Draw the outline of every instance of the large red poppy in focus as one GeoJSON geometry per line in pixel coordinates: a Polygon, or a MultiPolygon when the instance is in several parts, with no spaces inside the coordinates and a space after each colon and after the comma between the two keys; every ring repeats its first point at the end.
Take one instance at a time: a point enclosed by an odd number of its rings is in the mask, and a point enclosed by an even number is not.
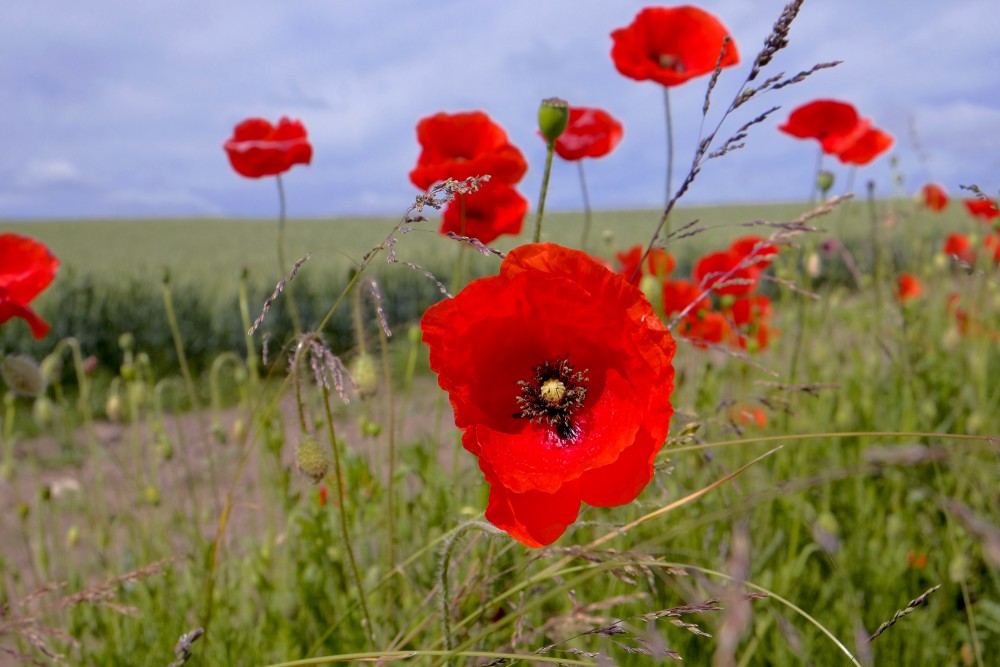
{"type": "Polygon", "coordinates": [[[538,547],[553,543],[576,518],[582,501],[597,506],[614,506],[632,502],[653,476],[652,462],[666,439],[672,407],[674,341],[640,290],[586,254],[552,244],[526,244],[508,253],[497,276],[475,280],[456,296],[432,306],[422,318],[423,339],[430,347],[430,364],[442,388],[448,392],[465,448],[477,457],[490,488],[486,519],[527,546],[538,547]]]}
{"type": "Polygon", "coordinates": [[[312,157],[312,147],[307,138],[306,129],[300,121],[282,117],[275,126],[265,119],[250,118],[235,126],[232,138],[225,142],[224,146],[233,167],[240,175],[250,178],[257,178],[282,174],[296,164],[310,164],[312,157]]]}
{"type": "Polygon", "coordinates": [[[568,124],[565,130],[556,140],[554,146],[555,152],[563,159],[572,161],[588,157],[598,158],[607,155],[618,145],[623,135],[623,129],[621,123],[602,109],[579,107],[570,107],[568,124]]]}
{"type": "Polygon", "coordinates": [[[421,119],[417,126],[417,138],[422,149],[415,168],[410,172],[410,181],[419,188],[427,190],[437,182],[452,178],[460,181],[470,177],[490,175],[493,180],[515,185],[527,171],[527,164],[520,150],[509,142],[506,132],[482,111],[451,113],[440,113],[421,119]]]}
{"type": "MultiPolygon", "coordinates": [[[[628,77],[639,81],[652,80],[665,86],[675,86],[694,78],[714,71],[729,30],[712,14],[693,6],[649,7],[640,11],[630,25],[612,32],[613,43],[611,57],[618,71],[628,77]]],[[[738,65],[739,55],[735,42],[730,41],[721,60],[721,67],[738,65]]]]}
{"type": "Polygon", "coordinates": [[[511,186],[500,182],[488,181],[475,194],[463,195],[449,203],[442,216],[441,234],[450,232],[463,236],[475,238],[487,245],[503,234],[515,235],[520,233],[523,221],[529,206],[528,201],[511,186]],[[464,228],[462,217],[464,205],[464,228]]]}
{"type": "Polygon", "coordinates": [[[60,261],[51,254],[46,246],[32,239],[11,233],[0,234],[0,325],[15,317],[25,320],[36,339],[41,339],[49,332],[50,326],[29,307],[30,302],[52,282],[60,261]]]}

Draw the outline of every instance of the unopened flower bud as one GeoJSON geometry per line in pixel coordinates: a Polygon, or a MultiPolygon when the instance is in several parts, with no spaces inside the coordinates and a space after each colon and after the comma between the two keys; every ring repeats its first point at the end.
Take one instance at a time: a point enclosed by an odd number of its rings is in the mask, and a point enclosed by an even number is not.
{"type": "Polygon", "coordinates": [[[40,370],[47,383],[51,383],[58,380],[61,374],[62,368],[62,359],[58,355],[50,354],[43,359],[40,365],[40,370]]]}
{"type": "Polygon", "coordinates": [[[820,171],[817,175],[816,182],[817,186],[821,192],[826,193],[831,189],[834,183],[834,173],[827,171],[820,171]]]}
{"type": "Polygon", "coordinates": [[[0,362],[0,375],[14,394],[27,397],[36,397],[44,393],[46,386],[46,381],[37,363],[33,358],[25,355],[11,355],[3,358],[0,362]]]}
{"type": "Polygon", "coordinates": [[[544,139],[551,144],[565,131],[569,118],[569,106],[565,100],[553,97],[543,100],[538,111],[539,130],[544,139]]]}
{"type": "Polygon", "coordinates": [[[47,429],[52,425],[54,418],[55,407],[53,402],[46,396],[40,396],[35,401],[32,410],[32,414],[35,424],[41,429],[47,429]]]}
{"type": "Polygon", "coordinates": [[[121,349],[127,351],[133,349],[135,341],[134,334],[127,332],[120,335],[118,339],[118,344],[121,349]]]}
{"type": "Polygon", "coordinates": [[[109,420],[116,422],[121,421],[122,417],[122,407],[121,400],[118,394],[114,393],[108,397],[105,406],[105,411],[109,420]]]}
{"type": "Polygon", "coordinates": [[[327,474],[329,464],[321,446],[316,439],[310,436],[303,436],[296,450],[296,463],[298,470],[314,483],[318,484],[327,474]]]}
{"type": "Polygon", "coordinates": [[[805,268],[807,273],[810,277],[815,279],[820,275],[821,267],[821,259],[817,252],[812,252],[807,256],[805,268]]]}
{"type": "Polygon", "coordinates": [[[374,357],[368,353],[363,353],[354,359],[351,370],[351,376],[355,384],[358,395],[361,399],[369,398],[377,393],[379,383],[378,374],[374,357]]]}
{"type": "Polygon", "coordinates": [[[68,529],[66,536],[66,543],[69,548],[74,548],[79,543],[80,533],[78,526],[74,525],[68,529]]]}

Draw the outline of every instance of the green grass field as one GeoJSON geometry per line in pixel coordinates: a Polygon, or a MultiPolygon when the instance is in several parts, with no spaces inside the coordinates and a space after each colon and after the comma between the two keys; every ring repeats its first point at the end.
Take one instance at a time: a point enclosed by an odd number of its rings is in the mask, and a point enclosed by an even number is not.
{"type": "MultiPolygon", "coordinates": [[[[278,345],[289,337],[285,312],[277,311],[267,367],[260,363],[261,337],[248,352],[238,298],[241,271],[250,271],[249,317],[253,319],[277,278],[274,220],[79,221],[4,223],[3,228],[44,241],[64,263],[55,285],[35,302],[55,332],[39,344],[29,341],[20,322],[4,326],[1,350],[61,359],[42,401],[7,395],[3,420],[3,544],[0,551],[0,664],[18,654],[49,664],[45,651],[62,653],[67,664],[169,664],[180,636],[202,627],[208,632],[191,644],[191,665],[306,665],[366,655],[411,656],[409,663],[439,665],[446,645],[464,653],[450,664],[646,664],[675,652],[692,664],[787,665],[990,665],[1000,651],[1000,400],[996,331],[1000,331],[1000,288],[991,262],[972,272],[951,265],[937,250],[948,230],[978,231],[962,212],[934,218],[907,202],[878,202],[874,219],[866,203],[856,202],[812,222],[830,232],[800,236],[778,256],[770,285],[777,334],[764,351],[738,355],[678,342],[671,438],[656,460],[657,475],[635,503],[618,508],[587,508],[563,538],[540,552],[472,529],[453,540],[458,526],[482,519],[487,490],[473,456],[461,449],[448,404],[427,367],[425,347],[410,334],[424,307],[441,296],[431,282],[405,266],[373,264],[393,338],[382,340],[369,296],[358,301],[379,387],[374,396],[342,404],[302,374],[298,393],[278,345]],[[307,435],[320,441],[331,466],[317,487],[296,470],[296,448],[307,435]],[[860,286],[820,244],[838,238],[858,262],[860,286]],[[893,296],[899,271],[917,274],[925,291],[903,305],[893,296]],[[167,269],[178,318],[177,335],[164,315],[162,277],[167,269]],[[189,386],[174,350],[176,334],[195,368],[189,386]],[[959,293],[969,318],[962,327],[947,303],[959,293]],[[762,410],[764,425],[740,417],[748,407],[762,410]],[[101,361],[95,376],[81,367],[91,353],[101,361]],[[821,263],[815,276],[802,273],[814,252],[821,263]],[[905,612],[875,640],[866,639],[899,612],[905,612]],[[780,280],[818,295],[804,299],[780,280]]],[[[312,255],[294,284],[310,327],[334,304],[355,265],[390,232],[397,219],[290,221],[288,256],[312,255]]],[[[673,227],[696,219],[707,231],[669,245],[683,275],[699,256],[749,232],[767,236],[771,228],[741,226],[754,221],[789,222],[809,208],[802,204],[679,209],[673,227]]],[[[597,213],[593,249],[605,258],[651,237],[656,212],[597,213]]],[[[398,239],[398,258],[425,266],[449,284],[459,247],[424,224],[398,239]]],[[[350,298],[323,333],[349,367],[359,356],[350,298]]],[[[579,214],[553,214],[545,223],[548,239],[575,246],[582,226],[579,214]]],[[[498,260],[465,252],[467,276],[493,273],[498,260]]]]}

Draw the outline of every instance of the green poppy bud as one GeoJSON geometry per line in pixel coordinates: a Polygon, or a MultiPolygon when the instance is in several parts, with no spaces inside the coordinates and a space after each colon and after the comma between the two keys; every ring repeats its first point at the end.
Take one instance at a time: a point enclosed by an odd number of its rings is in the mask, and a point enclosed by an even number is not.
{"type": "Polygon", "coordinates": [[[569,106],[565,100],[553,97],[543,100],[538,111],[539,128],[540,132],[547,142],[551,144],[565,131],[569,118],[569,106]]]}
{"type": "Polygon", "coordinates": [[[10,355],[0,360],[0,375],[14,394],[27,397],[36,397],[45,392],[46,382],[40,368],[33,358],[25,355],[10,355]]]}
{"type": "Polygon", "coordinates": [[[326,476],[329,467],[329,463],[320,445],[316,439],[310,436],[303,436],[296,451],[296,464],[298,469],[316,485],[326,476]]]}
{"type": "Polygon", "coordinates": [[[831,189],[834,183],[834,173],[827,171],[820,171],[817,175],[816,181],[817,185],[821,192],[826,193],[831,189]]]}
{"type": "Polygon", "coordinates": [[[351,370],[351,375],[356,387],[358,395],[361,399],[365,399],[375,395],[378,391],[379,379],[375,360],[373,356],[367,353],[363,353],[354,359],[351,370]]]}
{"type": "Polygon", "coordinates": [[[47,396],[40,396],[35,400],[32,411],[32,415],[36,425],[41,429],[48,429],[52,424],[54,419],[55,407],[54,403],[47,396]]]}

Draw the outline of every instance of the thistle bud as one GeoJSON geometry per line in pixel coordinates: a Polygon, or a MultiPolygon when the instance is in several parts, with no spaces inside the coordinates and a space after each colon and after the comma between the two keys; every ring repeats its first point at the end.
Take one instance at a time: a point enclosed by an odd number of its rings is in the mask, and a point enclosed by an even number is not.
{"type": "Polygon", "coordinates": [[[373,356],[367,353],[363,353],[354,359],[351,370],[351,376],[355,384],[358,395],[361,399],[365,399],[375,395],[378,390],[379,380],[375,360],[373,356]]]}
{"type": "Polygon", "coordinates": [[[320,445],[316,439],[307,435],[299,443],[295,454],[296,465],[300,472],[310,479],[314,484],[318,484],[326,475],[329,467],[329,463],[320,445]]]}
{"type": "Polygon", "coordinates": [[[33,358],[25,355],[10,355],[0,360],[0,375],[14,394],[26,397],[36,397],[44,393],[46,386],[46,381],[37,363],[33,358]]]}
{"type": "Polygon", "coordinates": [[[569,106],[565,100],[553,97],[543,100],[538,111],[539,130],[544,139],[551,144],[565,131],[569,118],[569,106]]]}

